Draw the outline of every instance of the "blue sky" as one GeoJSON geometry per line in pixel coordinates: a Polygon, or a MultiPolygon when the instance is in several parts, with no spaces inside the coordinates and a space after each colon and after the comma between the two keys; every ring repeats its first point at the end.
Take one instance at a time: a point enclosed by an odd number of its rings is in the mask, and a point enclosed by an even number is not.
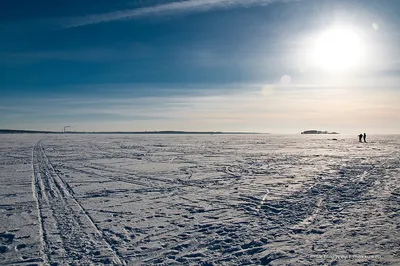
{"type": "Polygon", "coordinates": [[[61,130],[65,124],[78,131],[139,131],[143,130],[250,131],[281,133],[295,133],[312,128],[355,134],[366,131],[373,133],[400,133],[400,29],[400,2],[395,0],[204,0],[178,1],[174,0],[54,1],[5,0],[0,3],[0,128],[51,130],[61,130]],[[357,42],[343,40],[332,47],[321,36],[331,36],[338,24],[341,30],[338,39],[347,39],[356,34],[357,42]],[[320,51],[318,62],[313,61],[315,50],[320,51]],[[348,59],[350,67],[340,64],[348,59]]]}

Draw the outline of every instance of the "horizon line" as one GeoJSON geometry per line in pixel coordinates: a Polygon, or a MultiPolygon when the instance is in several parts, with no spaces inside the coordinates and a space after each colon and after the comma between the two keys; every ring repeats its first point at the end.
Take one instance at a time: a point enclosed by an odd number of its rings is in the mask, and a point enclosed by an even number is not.
{"type": "Polygon", "coordinates": [[[0,133],[6,134],[8,133],[12,134],[13,133],[34,133],[57,134],[270,134],[272,133],[262,132],[238,131],[194,131],[172,130],[161,130],[153,131],[155,130],[143,131],[65,131],[67,132],[60,131],[38,130],[13,129],[12,129],[0,129],[0,133]]]}

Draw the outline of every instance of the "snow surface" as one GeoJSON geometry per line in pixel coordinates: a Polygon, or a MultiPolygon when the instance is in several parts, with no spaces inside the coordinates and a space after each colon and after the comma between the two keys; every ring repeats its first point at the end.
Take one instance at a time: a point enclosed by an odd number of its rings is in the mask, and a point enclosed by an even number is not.
{"type": "Polygon", "coordinates": [[[400,251],[400,136],[368,136],[369,143],[359,143],[356,136],[335,135],[336,141],[328,135],[73,135],[14,134],[0,136],[0,264],[31,265],[43,264],[62,265],[146,265],[150,264],[173,265],[394,265],[399,263],[400,251]]]}

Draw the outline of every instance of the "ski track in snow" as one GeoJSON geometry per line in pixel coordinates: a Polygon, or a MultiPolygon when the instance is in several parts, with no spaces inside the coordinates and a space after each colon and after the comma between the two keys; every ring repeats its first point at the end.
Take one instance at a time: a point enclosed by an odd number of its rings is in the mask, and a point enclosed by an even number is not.
{"type": "Polygon", "coordinates": [[[123,264],[116,251],[111,247],[97,227],[78,201],[73,197],[72,190],[65,181],[58,176],[45,154],[40,141],[35,144],[33,149],[32,162],[33,163],[34,193],[38,206],[39,221],[41,225],[40,231],[41,243],[43,250],[44,262],[50,264],[57,263],[61,264],[92,265],[103,263],[110,263],[123,264]]]}
{"type": "MultiPolygon", "coordinates": [[[[41,256],[44,264],[79,265],[127,264],[132,265],[376,265],[393,265],[398,259],[400,216],[399,158],[400,140],[398,136],[376,137],[376,143],[360,144],[350,136],[341,136],[335,143],[324,136],[223,136],[193,136],[67,135],[46,135],[46,139],[35,144],[32,151],[32,188],[37,207],[38,233],[41,246],[41,256]],[[351,257],[347,259],[337,259],[328,255],[342,256],[359,255],[380,256],[375,258],[351,257]]],[[[0,240],[12,247],[5,238],[14,234],[9,230],[0,233],[0,240]]],[[[21,160],[17,153],[4,158],[4,163],[21,160]]],[[[4,261],[10,263],[19,261],[15,258],[4,261]]],[[[8,151],[0,149],[3,155],[8,151]]]]}

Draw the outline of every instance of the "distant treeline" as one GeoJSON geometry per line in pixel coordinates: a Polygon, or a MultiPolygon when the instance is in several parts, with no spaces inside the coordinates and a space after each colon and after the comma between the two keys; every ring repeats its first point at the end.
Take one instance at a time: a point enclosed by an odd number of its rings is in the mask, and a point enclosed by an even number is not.
{"type": "Polygon", "coordinates": [[[75,131],[61,132],[45,131],[23,130],[18,130],[0,129],[0,134],[10,134],[33,133],[56,134],[205,134],[209,135],[212,134],[269,134],[267,133],[245,132],[215,132],[211,131],[209,132],[204,132],[198,131],[200,132],[184,131],[152,131],[124,132],[120,131],[114,132],[113,131],[107,132],[79,132],[75,131]]]}
{"type": "Polygon", "coordinates": [[[14,134],[31,133],[39,133],[48,134],[53,133],[57,133],[59,132],[43,131],[26,130],[14,130],[4,129],[0,129],[0,134],[14,134]]]}
{"type": "Polygon", "coordinates": [[[260,134],[262,133],[250,132],[215,132],[209,131],[211,132],[197,131],[199,132],[195,131],[144,131],[140,132],[87,132],[85,133],[96,134],[209,134],[207,135],[212,134],[260,134]]]}

